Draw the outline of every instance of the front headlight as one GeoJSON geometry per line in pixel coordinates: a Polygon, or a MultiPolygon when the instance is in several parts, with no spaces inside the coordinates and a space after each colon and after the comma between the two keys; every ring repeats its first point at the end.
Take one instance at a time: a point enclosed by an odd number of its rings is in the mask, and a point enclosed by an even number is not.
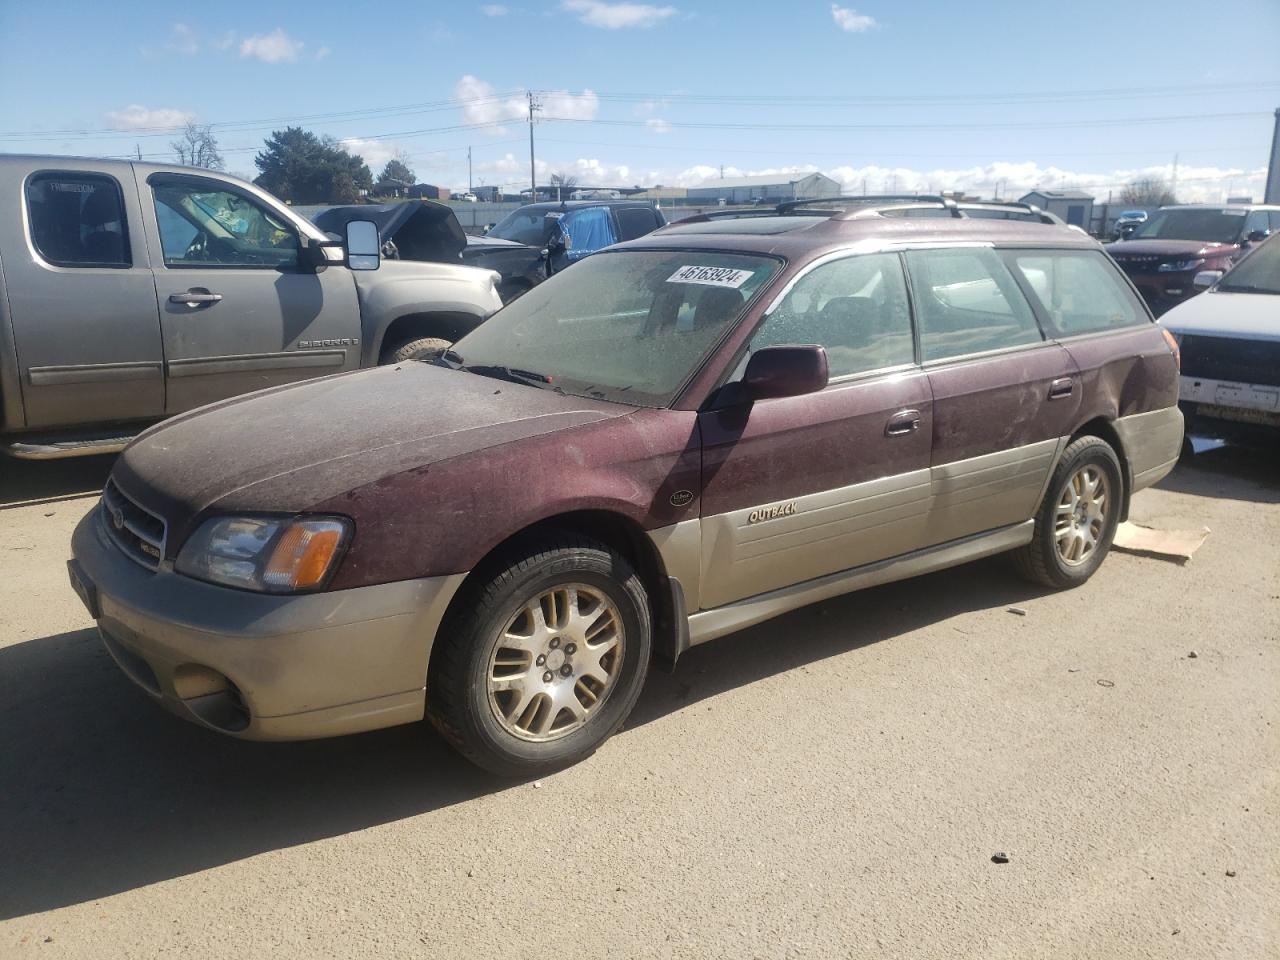
{"type": "Polygon", "coordinates": [[[1205,263],[1204,259],[1190,259],[1159,264],[1158,272],[1185,272],[1197,269],[1205,263]]]}
{"type": "Polygon", "coordinates": [[[204,523],[181,549],[175,564],[177,572],[201,580],[258,592],[295,593],[320,589],[327,581],[350,537],[351,521],[338,517],[229,517],[214,517],[204,523]]]}

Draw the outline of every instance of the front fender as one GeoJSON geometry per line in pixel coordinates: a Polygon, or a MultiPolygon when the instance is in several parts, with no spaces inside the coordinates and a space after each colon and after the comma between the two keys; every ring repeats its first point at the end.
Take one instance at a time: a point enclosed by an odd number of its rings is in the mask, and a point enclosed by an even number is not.
{"type": "Polygon", "coordinates": [[[498,274],[493,271],[457,265],[402,261],[384,261],[377,271],[355,272],[357,292],[360,305],[363,342],[363,365],[376,364],[385,331],[396,319],[412,314],[450,314],[474,317],[477,324],[496,312],[502,305],[497,289],[498,274]]]}

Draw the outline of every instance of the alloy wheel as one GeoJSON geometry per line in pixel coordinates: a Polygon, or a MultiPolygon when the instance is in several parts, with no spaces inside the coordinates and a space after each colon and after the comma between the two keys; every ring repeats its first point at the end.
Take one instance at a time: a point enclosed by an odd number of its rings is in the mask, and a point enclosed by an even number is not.
{"type": "Polygon", "coordinates": [[[1064,487],[1055,511],[1054,537],[1060,559],[1069,566],[1078,566],[1088,561],[1101,543],[1107,523],[1107,513],[1109,506],[1109,490],[1105,472],[1097,464],[1085,464],[1072,475],[1064,487]]]}

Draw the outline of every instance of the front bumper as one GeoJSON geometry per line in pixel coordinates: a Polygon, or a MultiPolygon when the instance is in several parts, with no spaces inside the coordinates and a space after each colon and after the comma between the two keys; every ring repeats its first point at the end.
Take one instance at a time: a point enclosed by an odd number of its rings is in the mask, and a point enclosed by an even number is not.
{"type": "Polygon", "coordinates": [[[209,584],[164,570],[152,572],[125,556],[109,539],[98,508],[81,520],[73,535],[70,572],[74,586],[96,619],[105,646],[127,676],[168,709],[193,722],[245,739],[276,740],[333,736],[416,721],[424,716],[426,675],[432,642],[448,605],[464,577],[460,574],[299,596],[262,595],[209,584]]]}

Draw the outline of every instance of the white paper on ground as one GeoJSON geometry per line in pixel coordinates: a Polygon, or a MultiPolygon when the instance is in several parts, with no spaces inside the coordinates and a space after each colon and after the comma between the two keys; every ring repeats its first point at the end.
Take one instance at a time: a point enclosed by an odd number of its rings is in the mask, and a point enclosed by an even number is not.
{"type": "Polygon", "coordinates": [[[1200,530],[1161,530],[1143,526],[1127,520],[1118,526],[1113,543],[1116,549],[1173,560],[1185,564],[1205,541],[1210,531],[1206,526],[1200,530]]]}

